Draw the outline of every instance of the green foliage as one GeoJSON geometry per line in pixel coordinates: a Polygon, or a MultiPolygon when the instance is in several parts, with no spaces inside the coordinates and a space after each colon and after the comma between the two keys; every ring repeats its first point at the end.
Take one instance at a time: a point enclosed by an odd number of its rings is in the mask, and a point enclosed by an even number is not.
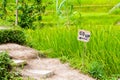
{"type": "Polygon", "coordinates": [[[116,5],[111,9],[110,8],[109,14],[120,14],[120,3],[119,3],[116,5]]]}
{"type": "Polygon", "coordinates": [[[12,60],[11,62],[10,58],[6,52],[2,52],[1,54],[0,52],[0,80],[11,80],[14,76],[11,72],[12,68],[12,64],[11,66],[12,60]]]}
{"type": "Polygon", "coordinates": [[[63,0],[58,7],[58,1],[60,0],[56,0],[56,10],[58,15],[59,15],[63,12],[61,12],[61,8],[62,8],[66,1],[67,0],[63,0]]]}
{"type": "Polygon", "coordinates": [[[6,16],[7,12],[6,8],[7,6],[7,0],[2,0],[2,2],[1,11],[2,11],[0,15],[1,15],[0,18],[4,19],[5,17],[6,19],[7,14],[6,16]]]}
{"type": "Polygon", "coordinates": [[[22,77],[21,79],[19,74],[20,73],[18,73],[14,71],[13,62],[10,58],[7,52],[0,52],[0,80],[22,80],[22,77]]]}
{"type": "Polygon", "coordinates": [[[113,10],[110,14],[116,15],[120,15],[120,8],[113,10]]]}
{"type": "Polygon", "coordinates": [[[32,27],[33,21],[34,21],[34,17],[32,17],[33,9],[33,7],[31,6],[29,6],[25,3],[23,3],[23,4],[19,10],[21,11],[21,14],[19,14],[19,25],[23,28],[28,28],[32,27]]]}
{"type": "Polygon", "coordinates": [[[103,79],[104,73],[105,73],[103,67],[104,69],[104,66],[98,62],[95,62],[91,63],[89,67],[90,67],[88,72],[89,72],[90,75],[98,80],[99,79],[103,79]]]}
{"type": "Polygon", "coordinates": [[[67,56],[61,56],[60,59],[60,61],[64,63],[67,62],[68,59],[67,56]]]}
{"type": "MultiPolygon", "coordinates": [[[[82,70],[89,71],[89,73],[93,76],[101,79],[105,76],[109,77],[115,73],[119,74],[120,72],[120,65],[119,67],[120,61],[119,62],[120,56],[119,52],[120,42],[120,27],[103,25],[102,26],[88,25],[79,28],[82,29],[90,30],[91,34],[90,42],[87,43],[86,55],[84,57],[84,65],[85,65],[82,69],[82,70]],[[99,62],[94,62],[97,61],[99,62]]],[[[48,54],[47,55],[51,57],[56,57],[60,58],[63,62],[66,61],[71,63],[73,67],[81,70],[82,61],[83,46],[83,42],[79,42],[77,39],[78,29],[80,29],[75,26],[70,26],[72,27],[48,27],[38,30],[26,30],[27,39],[28,45],[30,45],[34,48],[38,49],[39,50],[45,50],[52,49],[52,52],[48,54]]],[[[106,22],[103,23],[106,24],[106,22]]]]}
{"type": "Polygon", "coordinates": [[[24,0],[21,1],[21,6],[19,6],[18,10],[20,11],[19,18],[19,25],[23,28],[30,28],[34,29],[36,27],[32,24],[34,23],[32,22],[39,21],[42,19],[41,15],[42,11],[43,13],[45,8],[42,6],[41,2],[42,4],[41,0],[36,0],[31,4],[26,3],[24,0]]]}
{"type": "MultiPolygon", "coordinates": [[[[118,26],[113,25],[115,21],[119,20],[120,16],[119,16],[115,14],[119,14],[119,9],[117,9],[112,13],[115,15],[107,15],[109,10],[113,7],[112,6],[119,2],[119,0],[110,1],[110,0],[82,0],[67,0],[64,2],[64,0],[59,0],[59,2],[63,2],[58,4],[62,4],[56,8],[58,9],[59,7],[60,16],[57,16],[57,19],[54,11],[55,9],[55,1],[51,0],[43,0],[44,4],[51,1],[53,3],[47,7],[48,11],[43,17],[42,15],[42,18],[46,23],[53,22],[54,24],[62,22],[63,23],[69,20],[71,24],[72,23],[75,22],[76,24],[69,27],[63,27],[64,25],[62,24],[62,26],[56,27],[56,25],[52,27],[48,27],[48,26],[39,30],[32,30],[30,29],[26,30],[27,40],[28,45],[29,45],[39,50],[50,50],[50,52],[45,52],[45,54],[51,57],[56,57],[60,58],[63,62],[67,61],[71,63],[71,66],[80,70],[81,70],[82,61],[83,45],[83,43],[77,40],[77,36],[78,28],[75,26],[79,26],[80,29],[85,29],[91,31],[91,36],[90,41],[87,45],[86,55],[85,56],[84,63],[85,61],[83,69],[82,67],[83,72],[87,72],[98,79],[109,80],[116,80],[120,77],[118,76],[111,76],[115,74],[120,74],[120,63],[119,58],[120,60],[120,53],[119,55],[120,49],[120,27],[118,26]],[[73,9],[74,10],[76,11],[74,13],[73,9]],[[70,5],[69,3],[65,2],[70,2],[70,5]]],[[[23,18],[19,18],[20,21],[23,21],[23,27],[28,26],[33,28],[32,26],[36,20],[41,20],[41,16],[38,12],[42,10],[43,12],[46,7],[41,8],[42,5],[37,4],[41,4],[41,0],[25,0],[25,4],[24,5],[19,7],[20,16],[24,17],[23,18]],[[24,13],[28,13],[23,15],[23,10],[24,11],[26,11],[24,13]],[[22,7],[24,8],[22,11],[22,7]],[[26,18],[27,15],[27,20],[26,18]]],[[[14,0],[9,0],[10,3],[10,1],[14,2],[14,0]]],[[[22,5],[22,1],[20,4],[22,5]]]]}
{"type": "Polygon", "coordinates": [[[18,30],[11,30],[7,29],[9,30],[0,30],[0,44],[7,43],[13,43],[24,44],[25,42],[25,36],[23,32],[24,31],[18,30]]]}
{"type": "Polygon", "coordinates": [[[81,2],[84,6],[85,4],[88,5],[86,4],[91,5],[105,5],[105,4],[109,5],[119,3],[119,0],[113,0],[115,1],[109,0],[98,0],[100,1],[96,0],[92,1],[94,0],[81,0],[81,2]]]}

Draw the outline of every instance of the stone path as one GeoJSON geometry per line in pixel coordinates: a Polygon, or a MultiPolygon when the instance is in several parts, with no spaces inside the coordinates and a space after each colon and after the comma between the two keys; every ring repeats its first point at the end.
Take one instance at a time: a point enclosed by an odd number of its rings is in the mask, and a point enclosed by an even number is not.
{"type": "Polygon", "coordinates": [[[39,52],[38,51],[31,48],[19,45],[15,44],[2,44],[4,45],[0,45],[0,51],[7,51],[12,59],[23,59],[21,60],[33,59],[37,58],[37,56],[39,52]]]}
{"type": "Polygon", "coordinates": [[[24,67],[22,69],[18,67],[20,69],[18,69],[23,77],[24,80],[28,80],[28,78],[25,77],[29,77],[29,79],[30,80],[96,80],[92,78],[87,75],[82,74],[77,70],[73,70],[75,69],[70,68],[68,63],[64,64],[61,63],[58,59],[46,58],[41,58],[37,56],[39,52],[31,48],[23,46],[21,46],[17,44],[2,44],[4,45],[0,45],[0,49],[1,53],[3,51],[7,51],[12,59],[14,59],[14,62],[19,65],[17,66],[24,65],[24,67]]]}

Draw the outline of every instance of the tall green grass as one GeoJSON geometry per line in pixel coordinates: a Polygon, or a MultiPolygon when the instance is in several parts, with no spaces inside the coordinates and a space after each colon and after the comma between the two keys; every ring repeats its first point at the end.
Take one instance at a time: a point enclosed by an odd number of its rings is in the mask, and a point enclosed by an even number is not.
{"type": "Polygon", "coordinates": [[[86,12],[80,14],[82,15],[81,18],[81,24],[85,26],[88,25],[94,25],[92,26],[97,25],[101,25],[99,26],[104,25],[102,26],[107,25],[105,26],[110,25],[115,25],[117,24],[115,23],[120,21],[120,16],[118,15],[113,15],[115,14],[108,15],[108,13],[100,13],[96,12],[92,13],[94,12],[90,13],[84,13],[86,12]]]}
{"type": "MultiPolygon", "coordinates": [[[[43,16],[43,23],[44,21],[49,22],[53,22],[55,23],[54,27],[52,24],[52,27],[45,27],[40,29],[32,30],[31,29],[25,30],[28,45],[36,49],[45,51],[46,55],[48,55],[48,57],[57,57],[61,59],[62,61],[66,61],[70,63],[71,66],[85,72],[85,73],[89,73],[90,75],[99,79],[103,79],[104,78],[106,80],[105,76],[110,77],[115,76],[120,74],[120,60],[119,62],[120,56],[120,26],[115,26],[114,24],[115,22],[120,20],[120,17],[115,15],[108,15],[106,16],[107,13],[106,13],[111,7],[119,2],[119,0],[113,0],[115,1],[109,0],[93,0],[67,0],[72,5],[81,7],[80,3],[83,5],[98,5],[98,9],[96,6],[93,6],[92,8],[88,6],[87,8],[82,8],[83,10],[82,9],[83,12],[79,12],[81,11],[79,8],[75,8],[73,12],[73,19],[71,19],[71,22],[75,22],[75,24],[73,24],[73,26],[66,27],[62,24],[60,23],[64,23],[67,21],[66,18],[61,19],[63,18],[58,19],[59,17],[56,18],[56,16],[55,12],[52,14],[46,12],[43,16]],[[87,46],[86,53],[84,53],[84,43],[77,40],[78,30],[78,29],[82,29],[89,30],[91,33],[91,37],[90,42],[89,42],[85,45],[87,46]],[[102,8],[99,8],[99,5],[110,5],[110,6],[102,8]],[[98,13],[86,13],[89,12],[95,12],[95,11],[98,13]],[[60,25],[55,26],[57,22],[60,25]],[[74,26],[76,25],[80,27],[78,27],[74,26]],[[99,13],[98,12],[103,12],[101,13],[97,14],[99,13]],[[83,59],[84,61],[84,66],[83,63],[83,59]],[[80,17],[82,15],[81,19],[80,17]],[[81,13],[81,15],[80,14],[78,13],[81,13]],[[53,16],[54,14],[54,18],[53,16]]],[[[52,3],[46,7],[46,10],[54,11],[55,9],[55,0],[50,0],[50,1],[46,0],[44,0],[43,3],[45,5],[51,1],[53,2],[54,3],[52,3]]],[[[58,0],[61,1],[63,0],[58,0]]],[[[66,16],[68,15],[63,15],[66,16]]]]}
{"type": "Polygon", "coordinates": [[[102,4],[104,5],[108,4],[106,5],[111,5],[119,3],[119,0],[113,0],[115,1],[109,0],[98,0],[100,1],[96,0],[92,1],[94,0],[81,0],[81,3],[84,4],[88,4],[92,5],[90,4],[98,5],[102,5],[102,4]]]}
{"type": "Polygon", "coordinates": [[[47,55],[51,57],[57,57],[63,60],[70,62],[73,67],[78,69],[83,70],[86,72],[88,72],[92,75],[97,75],[93,77],[102,78],[102,76],[111,76],[115,74],[120,74],[120,60],[119,62],[120,56],[120,27],[110,26],[105,26],[101,27],[95,26],[83,26],[85,27],[80,27],[80,29],[85,29],[91,31],[91,37],[90,42],[89,42],[85,45],[87,45],[86,53],[82,52],[84,51],[84,43],[77,40],[78,28],[76,27],[48,27],[38,30],[25,30],[26,33],[28,38],[27,39],[28,45],[29,45],[39,50],[49,50],[52,51],[48,54],[47,55]],[[84,55],[84,66],[82,69],[82,55],[84,55]],[[94,65],[95,67],[92,66],[94,65]],[[99,71],[98,69],[99,67],[99,71]],[[96,66],[97,65],[99,66],[96,66]]]}

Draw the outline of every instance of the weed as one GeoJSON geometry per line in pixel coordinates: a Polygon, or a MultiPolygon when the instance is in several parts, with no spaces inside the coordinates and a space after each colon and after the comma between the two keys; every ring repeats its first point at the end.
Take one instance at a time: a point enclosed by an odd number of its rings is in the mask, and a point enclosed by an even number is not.
{"type": "Polygon", "coordinates": [[[104,74],[104,70],[103,67],[104,69],[103,65],[98,62],[94,62],[92,63],[91,63],[89,67],[90,67],[89,71],[88,71],[91,76],[97,79],[103,79],[104,74]]]}
{"type": "MultiPolygon", "coordinates": [[[[1,52],[0,55],[0,80],[14,80],[12,79],[16,80],[15,76],[16,77],[17,75],[18,78],[18,75],[16,74],[17,73],[13,71],[13,66],[12,65],[13,63],[9,56],[7,52],[1,52]]],[[[20,79],[19,77],[18,79],[20,79]]]]}

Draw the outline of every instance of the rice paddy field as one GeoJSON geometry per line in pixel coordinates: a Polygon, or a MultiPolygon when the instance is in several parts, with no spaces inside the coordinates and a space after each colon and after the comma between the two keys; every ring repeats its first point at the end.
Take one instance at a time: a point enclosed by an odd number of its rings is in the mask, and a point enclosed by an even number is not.
{"type": "MultiPolygon", "coordinates": [[[[88,74],[93,77],[99,80],[118,80],[120,77],[120,12],[114,12],[110,14],[109,15],[109,10],[114,6],[120,2],[119,0],[113,0],[115,1],[109,0],[66,0],[66,1],[63,6],[60,6],[60,3],[64,0],[59,0],[58,4],[59,8],[56,8],[56,2],[52,0],[43,0],[43,4],[45,5],[45,3],[50,3],[50,5],[46,6],[46,10],[44,14],[42,14],[42,20],[40,24],[39,23],[40,29],[38,26],[36,30],[28,29],[23,29],[26,35],[27,39],[27,45],[32,47],[43,52],[46,56],[55,58],[59,58],[62,62],[68,62],[73,68],[77,69],[86,74],[88,74]],[[90,31],[91,33],[90,41],[87,43],[82,42],[77,40],[78,34],[78,29],[90,31]],[[61,12],[57,14],[57,10],[61,12]]],[[[9,22],[10,21],[6,22],[9,26],[9,22]]],[[[1,25],[6,25],[2,23],[1,23],[1,25]]]]}

